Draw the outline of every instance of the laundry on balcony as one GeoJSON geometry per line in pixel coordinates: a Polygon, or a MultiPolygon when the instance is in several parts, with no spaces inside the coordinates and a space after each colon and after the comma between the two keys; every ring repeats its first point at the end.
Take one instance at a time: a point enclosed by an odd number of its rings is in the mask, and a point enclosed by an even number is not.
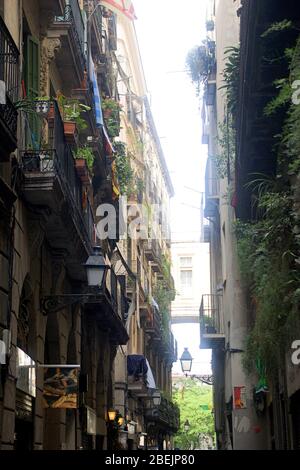
{"type": "Polygon", "coordinates": [[[156,388],[154,377],[149,363],[147,359],[142,355],[128,355],[127,358],[127,366],[128,376],[133,377],[136,382],[143,381],[147,388],[154,389],[156,388]]]}
{"type": "Polygon", "coordinates": [[[90,55],[89,66],[90,71],[89,69],[90,78],[92,82],[93,86],[94,102],[94,106],[96,119],[96,123],[97,127],[100,127],[104,125],[102,110],[101,105],[101,101],[99,89],[97,80],[97,76],[96,76],[94,63],[91,56],[90,55]]]}

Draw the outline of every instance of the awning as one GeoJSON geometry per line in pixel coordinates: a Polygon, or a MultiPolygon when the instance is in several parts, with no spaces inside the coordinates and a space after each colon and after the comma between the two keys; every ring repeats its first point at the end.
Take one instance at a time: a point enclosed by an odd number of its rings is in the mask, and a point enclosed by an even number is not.
{"type": "Polygon", "coordinates": [[[125,15],[128,19],[133,20],[137,19],[135,13],[133,4],[131,0],[100,0],[100,3],[105,7],[117,14],[121,14],[125,15]]]}

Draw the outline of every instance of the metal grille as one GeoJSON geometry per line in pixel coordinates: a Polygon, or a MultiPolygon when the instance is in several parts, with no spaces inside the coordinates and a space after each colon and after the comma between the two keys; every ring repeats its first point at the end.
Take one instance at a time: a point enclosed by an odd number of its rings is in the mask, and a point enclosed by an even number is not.
{"type": "Polygon", "coordinates": [[[19,52],[2,18],[0,16],[0,80],[4,82],[5,86],[6,99],[6,103],[0,105],[0,117],[5,123],[7,127],[14,136],[16,136],[17,130],[17,112],[14,105],[18,99],[19,87],[19,52]]]}

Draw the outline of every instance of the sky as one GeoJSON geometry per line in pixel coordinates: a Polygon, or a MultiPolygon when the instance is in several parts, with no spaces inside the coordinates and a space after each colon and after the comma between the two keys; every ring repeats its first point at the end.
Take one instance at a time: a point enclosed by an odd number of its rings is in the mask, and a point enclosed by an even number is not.
{"type": "Polygon", "coordinates": [[[194,87],[185,70],[185,61],[188,51],[194,46],[200,43],[205,36],[206,0],[171,0],[135,0],[134,5],[137,17],[135,24],[149,93],[152,111],[164,151],[175,190],[176,195],[172,202],[172,231],[173,239],[194,239],[199,240],[200,232],[200,209],[201,194],[204,190],[204,173],[206,158],[206,146],[201,145],[201,135],[202,131],[199,100],[196,96],[194,87]]]}
{"type": "MultiPolygon", "coordinates": [[[[200,208],[201,194],[204,190],[204,180],[207,151],[207,146],[201,144],[202,126],[200,112],[200,101],[185,69],[185,61],[188,51],[203,40],[206,34],[205,26],[206,18],[206,0],[133,0],[137,19],[135,23],[151,106],[155,122],[167,162],[175,192],[171,205],[171,228],[173,240],[200,240],[200,208]]],[[[198,325],[181,325],[173,325],[173,331],[178,343],[178,355],[180,356],[184,347],[188,347],[194,359],[192,374],[210,373],[210,352],[199,349],[200,338],[198,325]]],[[[180,372],[180,365],[178,361],[174,366],[173,372],[180,372]]]]}

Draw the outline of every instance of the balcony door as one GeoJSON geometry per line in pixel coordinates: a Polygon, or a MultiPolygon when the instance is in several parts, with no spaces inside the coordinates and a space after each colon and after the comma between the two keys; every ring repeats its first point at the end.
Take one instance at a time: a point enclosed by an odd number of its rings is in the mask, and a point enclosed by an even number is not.
{"type": "MultiPolygon", "coordinates": [[[[23,77],[26,99],[34,101],[39,95],[40,69],[40,51],[39,42],[32,35],[26,35],[24,39],[24,68],[25,72],[23,77]]],[[[41,147],[41,122],[39,116],[34,113],[34,106],[33,109],[26,113],[25,118],[25,127],[26,131],[25,135],[26,143],[26,148],[37,150],[41,147]]]]}

